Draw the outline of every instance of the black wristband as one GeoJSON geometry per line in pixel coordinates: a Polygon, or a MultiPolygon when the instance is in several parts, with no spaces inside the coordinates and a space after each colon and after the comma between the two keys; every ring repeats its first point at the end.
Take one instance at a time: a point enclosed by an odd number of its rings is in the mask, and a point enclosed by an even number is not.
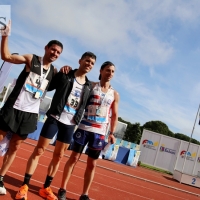
{"type": "Polygon", "coordinates": [[[109,132],[109,135],[113,135],[114,137],[114,133],[113,132],[109,132]]]}

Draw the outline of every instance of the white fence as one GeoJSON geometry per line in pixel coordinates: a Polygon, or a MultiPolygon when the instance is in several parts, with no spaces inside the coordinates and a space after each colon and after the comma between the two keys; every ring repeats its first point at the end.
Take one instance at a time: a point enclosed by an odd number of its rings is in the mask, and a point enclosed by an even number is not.
{"type": "Polygon", "coordinates": [[[141,153],[140,158],[139,160],[143,163],[169,171],[173,173],[175,169],[176,170],[177,170],[190,175],[197,175],[198,172],[200,168],[200,146],[192,143],[189,144],[188,142],[184,141],[157,133],[150,131],[144,129],[140,143],[140,149],[141,153]],[[188,146],[189,145],[188,153],[187,150],[188,146]],[[187,152],[187,157],[185,157],[186,153],[187,152]]]}

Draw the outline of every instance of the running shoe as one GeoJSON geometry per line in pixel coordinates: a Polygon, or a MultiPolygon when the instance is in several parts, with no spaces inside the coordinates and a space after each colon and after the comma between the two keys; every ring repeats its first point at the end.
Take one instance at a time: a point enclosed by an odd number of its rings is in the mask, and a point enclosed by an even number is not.
{"type": "Polygon", "coordinates": [[[81,195],[79,199],[80,200],[90,200],[88,195],[81,195]]]}
{"type": "Polygon", "coordinates": [[[66,200],[66,190],[60,189],[59,188],[58,195],[58,200],[66,200]]]}
{"type": "Polygon", "coordinates": [[[6,195],[6,187],[5,189],[3,181],[0,181],[0,194],[4,195],[5,193],[6,195]]]}
{"type": "Polygon", "coordinates": [[[50,187],[44,188],[44,187],[39,190],[39,195],[42,197],[47,199],[48,200],[58,200],[58,199],[53,193],[50,187]]]}
{"type": "Polygon", "coordinates": [[[27,200],[27,197],[28,187],[25,183],[25,185],[21,186],[15,197],[15,199],[22,200],[27,200]]]}

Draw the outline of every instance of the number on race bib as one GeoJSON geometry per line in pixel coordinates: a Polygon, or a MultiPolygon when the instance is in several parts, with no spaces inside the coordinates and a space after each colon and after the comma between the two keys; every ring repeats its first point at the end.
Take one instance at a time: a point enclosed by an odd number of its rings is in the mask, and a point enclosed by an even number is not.
{"type": "Polygon", "coordinates": [[[78,107],[78,103],[79,103],[76,99],[72,99],[71,97],[70,102],[71,100],[70,105],[70,106],[76,108],[78,107]]]}

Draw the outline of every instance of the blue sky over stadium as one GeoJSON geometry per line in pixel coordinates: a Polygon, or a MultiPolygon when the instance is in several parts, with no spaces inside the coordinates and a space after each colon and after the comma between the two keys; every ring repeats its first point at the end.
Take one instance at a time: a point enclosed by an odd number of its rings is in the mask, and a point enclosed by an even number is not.
{"type": "MultiPolygon", "coordinates": [[[[58,69],[64,65],[69,65],[74,68],[78,68],[78,61],[81,55],[86,51],[93,51],[97,56],[97,61],[93,70],[89,73],[88,77],[95,82],[98,78],[100,66],[105,61],[109,60],[116,64],[116,71],[115,76],[112,82],[113,87],[120,93],[119,116],[128,121],[133,123],[138,122],[142,125],[146,122],[153,120],[159,120],[167,124],[171,131],[186,134],[190,136],[193,126],[200,99],[200,39],[199,35],[200,31],[200,1],[196,0],[187,1],[185,0],[153,0],[149,1],[145,0],[103,0],[99,1],[95,0],[76,0],[70,1],[62,0],[58,1],[48,0],[20,0],[16,1],[6,0],[2,0],[0,5],[11,5],[12,32],[9,41],[10,51],[21,54],[32,53],[39,55],[43,55],[45,46],[49,40],[56,39],[62,42],[64,46],[64,50],[61,56],[54,64],[58,69]]],[[[10,74],[7,83],[18,76],[22,66],[13,66],[10,74]]],[[[194,134],[194,138],[200,140],[200,127],[196,126],[194,134]]]]}

